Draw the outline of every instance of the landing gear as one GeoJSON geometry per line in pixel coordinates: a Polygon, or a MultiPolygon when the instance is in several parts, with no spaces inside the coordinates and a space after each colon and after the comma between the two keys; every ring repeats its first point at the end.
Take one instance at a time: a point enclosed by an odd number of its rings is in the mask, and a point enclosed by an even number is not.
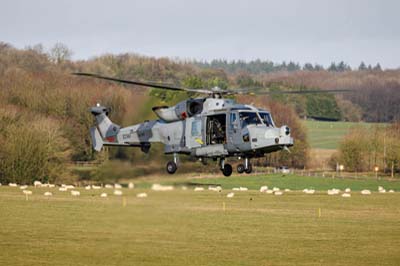
{"type": "Polygon", "coordinates": [[[232,166],[229,164],[225,164],[224,170],[223,168],[222,170],[222,174],[223,172],[224,176],[228,176],[227,177],[231,175],[233,171],[232,166]]]}
{"type": "Polygon", "coordinates": [[[246,172],[244,173],[249,174],[251,173],[253,169],[252,170],[252,165],[249,160],[249,158],[245,158],[244,164],[239,164],[237,167],[237,172],[240,173],[240,174],[246,172]]]}
{"type": "Polygon", "coordinates": [[[176,172],[177,168],[177,166],[175,162],[171,161],[169,161],[166,166],[166,169],[169,174],[174,174],[176,172]]]}
{"type": "Polygon", "coordinates": [[[229,164],[225,164],[225,160],[226,159],[222,158],[220,160],[220,168],[224,176],[228,176],[227,177],[231,175],[233,171],[233,169],[231,165],[229,164]]]}
{"type": "Polygon", "coordinates": [[[178,156],[175,152],[173,155],[174,155],[174,159],[173,161],[169,161],[166,166],[166,169],[169,174],[173,174],[175,173],[177,169],[178,160],[178,156]]]}
{"type": "Polygon", "coordinates": [[[237,164],[237,171],[240,175],[241,174],[245,171],[245,166],[243,164],[239,164],[238,166],[237,164]]]}

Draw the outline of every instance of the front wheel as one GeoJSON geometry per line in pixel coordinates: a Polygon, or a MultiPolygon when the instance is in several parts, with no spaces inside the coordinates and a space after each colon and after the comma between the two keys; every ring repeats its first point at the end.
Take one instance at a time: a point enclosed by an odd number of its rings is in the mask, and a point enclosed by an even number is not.
{"type": "Polygon", "coordinates": [[[233,170],[231,165],[229,164],[225,164],[224,167],[224,169],[222,169],[223,175],[228,177],[229,176],[231,175],[233,170]]]}
{"type": "Polygon", "coordinates": [[[237,164],[237,171],[240,175],[241,174],[245,171],[245,166],[243,164],[239,164],[238,166],[237,164]]]}
{"type": "Polygon", "coordinates": [[[249,162],[248,167],[249,168],[245,169],[245,173],[248,174],[250,174],[251,173],[253,169],[252,168],[252,163],[251,165],[249,162]]]}
{"type": "Polygon", "coordinates": [[[177,168],[177,166],[175,162],[171,161],[167,163],[166,168],[166,169],[169,174],[174,174],[176,172],[177,168]]]}

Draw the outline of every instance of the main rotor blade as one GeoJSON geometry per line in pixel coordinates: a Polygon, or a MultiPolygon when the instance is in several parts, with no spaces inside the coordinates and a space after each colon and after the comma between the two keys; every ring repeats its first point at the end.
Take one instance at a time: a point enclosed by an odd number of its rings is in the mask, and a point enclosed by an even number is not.
{"type": "Polygon", "coordinates": [[[352,90],[340,89],[333,89],[331,90],[299,90],[287,91],[289,90],[283,91],[265,91],[249,92],[247,93],[256,94],[309,94],[328,93],[343,93],[352,92],[352,90]]]}
{"type": "Polygon", "coordinates": [[[76,72],[71,74],[79,76],[84,76],[96,78],[113,81],[122,83],[135,85],[149,87],[163,89],[177,91],[198,92],[196,93],[212,94],[213,92],[209,90],[201,89],[194,89],[175,86],[167,84],[158,83],[152,82],[143,82],[139,81],[127,80],[116,78],[98,75],[98,74],[80,72],[76,72]]]}

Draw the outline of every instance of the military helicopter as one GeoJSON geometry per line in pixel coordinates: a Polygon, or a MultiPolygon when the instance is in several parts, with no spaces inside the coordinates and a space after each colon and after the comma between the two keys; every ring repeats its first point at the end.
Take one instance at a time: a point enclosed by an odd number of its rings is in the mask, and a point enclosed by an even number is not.
{"type": "MultiPolygon", "coordinates": [[[[248,90],[244,89],[238,90],[226,90],[215,87],[211,89],[199,89],[187,88],[161,83],[127,80],[90,73],[73,73],[74,75],[91,77],[128,84],[175,91],[183,91],[206,95],[206,97],[192,98],[182,101],[173,106],[156,106],[152,109],[159,119],[125,127],[114,124],[108,117],[109,109],[98,104],[90,109],[98,124],[90,129],[93,147],[97,152],[104,146],[140,147],[145,154],[151,149],[151,143],[159,142],[165,145],[164,153],[173,155],[173,159],[166,164],[166,171],[170,174],[174,174],[177,170],[179,162],[178,154],[188,155],[200,159],[203,163],[208,159],[219,160],[219,167],[224,176],[230,176],[233,171],[232,165],[225,163],[226,158],[231,157],[243,159],[243,163],[237,165],[237,173],[251,173],[253,168],[250,160],[253,158],[262,157],[266,154],[291,147],[294,143],[289,126],[276,127],[270,112],[250,105],[238,104],[232,99],[222,98],[227,95],[244,94],[253,94],[248,90]]],[[[278,93],[301,94],[301,93],[342,92],[346,90],[309,90],[301,91],[258,92],[263,94],[278,93]]]]}

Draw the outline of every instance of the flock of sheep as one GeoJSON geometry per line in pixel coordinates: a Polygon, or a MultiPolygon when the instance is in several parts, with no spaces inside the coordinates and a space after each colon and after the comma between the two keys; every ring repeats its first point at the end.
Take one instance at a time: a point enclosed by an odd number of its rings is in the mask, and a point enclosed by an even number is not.
{"type": "MultiPolygon", "coordinates": [[[[74,185],[69,185],[63,184],[59,187],[53,184],[43,184],[39,181],[35,181],[33,185],[36,189],[37,187],[44,188],[58,188],[58,191],[63,192],[70,192],[71,196],[77,197],[81,195],[80,191],[76,189],[74,185]]],[[[83,188],[86,190],[99,190],[103,188],[108,189],[113,189],[113,194],[116,196],[123,196],[122,187],[120,184],[108,184],[103,187],[95,185],[88,185],[83,188]]],[[[277,187],[270,188],[267,186],[261,186],[259,190],[262,193],[271,194],[279,196],[292,191],[289,189],[281,189],[277,187]]],[[[334,188],[327,191],[328,196],[341,194],[342,197],[347,198],[351,197],[351,189],[347,187],[344,191],[334,188]]],[[[174,189],[174,186],[167,185],[153,184],[151,188],[154,191],[170,191],[174,189]]],[[[28,185],[22,185],[19,187],[26,196],[34,194],[33,192],[27,189],[28,185]]],[[[222,192],[222,186],[209,186],[207,190],[219,192],[222,192]]],[[[378,186],[378,193],[394,193],[394,190],[390,189],[388,191],[381,186],[378,186]]],[[[314,194],[316,193],[315,189],[311,189],[306,188],[302,192],[306,194],[314,194]]],[[[248,188],[244,187],[234,187],[231,191],[248,191],[248,188]]],[[[141,198],[145,198],[149,195],[143,192],[136,194],[136,197],[141,198]]],[[[365,189],[360,192],[363,195],[371,195],[372,191],[365,189]]],[[[204,187],[198,186],[193,189],[195,192],[204,191],[204,187]]],[[[50,197],[54,194],[50,191],[46,191],[43,195],[46,197],[50,197]]],[[[231,198],[235,196],[234,192],[230,192],[225,197],[231,198]]],[[[108,194],[105,192],[101,192],[100,197],[107,198],[108,194]]],[[[17,183],[9,183],[9,187],[18,187],[17,183]]],[[[130,189],[134,189],[135,185],[129,182],[128,187],[130,189]]],[[[182,190],[187,190],[187,186],[182,186],[182,190]]]]}

